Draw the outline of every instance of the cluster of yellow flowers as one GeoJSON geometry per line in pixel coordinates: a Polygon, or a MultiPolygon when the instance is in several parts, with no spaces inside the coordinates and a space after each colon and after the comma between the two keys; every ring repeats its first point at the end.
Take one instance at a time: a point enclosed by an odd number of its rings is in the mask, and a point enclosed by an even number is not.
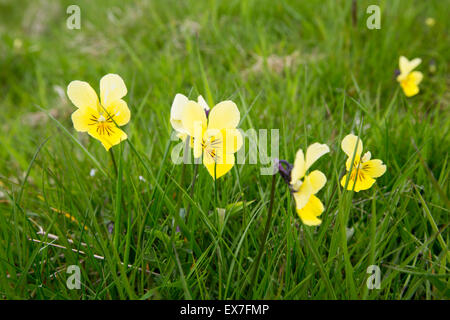
{"type": "MultiPolygon", "coordinates": [[[[235,163],[235,154],[243,145],[243,136],[237,128],[240,121],[240,113],[235,103],[228,100],[220,102],[211,109],[201,95],[196,102],[181,94],[176,94],[170,112],[170,122],[178,137],[184,141],[189,138],[189,144],[193,151],[194,158],[202,158],[203,164],[213,179],[218,179],[231,170],[235,163]]],[[[128,124],[130,117],[130,111],[126,102],[122,99],[127,93],[126,85],[120,76],[115,74],[107,74],[100,81],[100,100],[92,87],[87,82],[75,80],[70,83],[67,89],[68,97],[78,109],[71,116],[76,131],[85,132],[101,142],[107,151],[113,146],[127,139],[127,134],[118,127],[128,124]]],[[[321,157],[331,151],[326,144],[314,143],[307,148],[305,155],[302,149],[298,149],[293,166],[285,160],[279,160],[278,166],[279,172],[288,185],[295,200],[297,213],[304,224],[314,226],[322,224],[318,217],[324,212],[324,205],[316,195],[326,184],[327,178],[319,169],[308,173],[309,168],[321,157]]],[[[340,181],[343,188],[357,192],[368,189],[375,183],[375,179],[385,173],[386,167],[380,159],[371,159],[371,153],[367,152],[362,156],[363,144],[358,136],[349,133],[342,141],[341,147],[347,156],[346,167],[347,172],[340,181]]],[[[397,79],[407,98],[416,95],[419,91],[419,85],[423,77],[421,72],[413,70],[422,62],[418,57],[410,61],[402,55],[399,60],[399,72],[397,79]]]]}
{"type": "MultiPolygon", "coordinates": [[[[324,212],[324,206],[320,200],[315,196],[323,187],[327,181],[326,177],[320,170],[315,170],[307,174],[308,169],[321,157],[330,151],[329,147],[326,144],[314,143],[307,148],[306,157],[301,148],[297,151],[295,160],[293,165],[284,160],[280,160],[278,169],[281,175],[288,184],[294,197],[297,213],[304,224],[312,226],[320,225],[321,221],[318,217],[324,212]]],[[[349,134],[342,140],[341,147],[348,157],[346,164],[347,173],[342,177],[341,182],[342,187],[357,192],[368,189],[375,183],[375,178],[379,177],[385,173],[386,167],[381,160],[377,159],[371,160],[371,152],[366,152],[361,159],[362,147],[362,141],[355,135],[349,134]]]]}

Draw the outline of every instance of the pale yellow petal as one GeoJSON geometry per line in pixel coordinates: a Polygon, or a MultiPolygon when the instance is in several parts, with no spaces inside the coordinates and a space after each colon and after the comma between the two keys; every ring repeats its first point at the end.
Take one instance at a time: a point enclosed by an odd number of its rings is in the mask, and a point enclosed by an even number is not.
{"type": "Polygon", "coordinates": [[[238,126],[240,119],[240,113],[235,103],[228,100],[221,102],[212,108],[209,114],[208,121],[208,128],[217,129],[219,130],[231,128],[235,128],[238,126]]]}
{"type": "Polygon", "coordinates": [[[76,107],[81,108],[97,108],[98,100],[97,94],[91,86],[87,82],[75,80],[71,82],[68,86],[67,90],[67,94],[69,98],[76,107]]]}
{"type": "Polygon", "coordinates": [[[119,99],[109,104],[109,106],[107,110],[108,116],[112,118],[118,126],[122,126],[127,124],[130,120],[130,115],[131,117],[130,111],[125,101],[121,99],[119,99]]]}
{"type": "Polygon", "coordinates": [[[316,170],[312,172],[305,178],[305,181],[308,180],[312,187],[312,191],[314,195],[315,194],[321,189],[322,189],[325,184],[326,184],[327,180],[326,176],[320,171],[318,170],[316,170]]]}
{"type": "Polygon", "coordinates": [[[341,146],[342,150],[346,153],[349,158],[352,159],[356,148],[356,146],[358,146],[356,152],[355,159],[359,159],[363,149],[363,144],[361,140],[356,136],[352,134],[348,134],[342,141],[341,146]]]}
{"type": "Polygon", "coordinates": [[[420,58],[416,58],[410,61],[405,57],[403,56],[401,56],[399,60],[399,66],[401,74],[407,75],[413,70],[421,63],[421,59],[420,58]]]}
{"type": "Polygon", "coordinates": [[[418,71],[412,71],[409,76],[412,82],[416,84],[417,85],[419,85],[423,78],[423,76],[422,72],[418,71]]]}
{"type": "Polygon", "coordinates": [[[362,166],[362,171],[367,175],[373,178],[376,178],[382,176],[386,171],[386,165],[384,165],[382,161],[378,159],[374,159],[363,163],[362,166]]]}
{"type": "Polygon", "coordinates": [[[312,194],[313,196],[314,192],[314,190],[312,185],[309,179],[305,179],[298,190],[298,191],[294,192],[293,194],[297,209],[302,209],[308,202],[312,194]]]}
{"type": "Polygon", "coordinates": [[[201,95],[199,95],[197,100],[199,105],[205,110],[210,110],[209,106],[208,105],[204,99],[201,95]]]}
{"type": "Polygon", "coordinates": [[[296,209],[297,213],[304,224],[311,226],[315,226],[320,225],[322,221],[316,217],[320,216],[323,213],[324,207],[322,203],[316,196],[312,195],[309,200],[307,204],[301,209],[296,209]]]}
{"type": "Polygon", "coordinates": [[[222,137],[224,137],[225,141],[225,153],[234,153],[236,152],[242,147],[243,143],[243,137],[241,131],[238,129],[223,129],[222,132],[222,137]]]}
{"type": "MultiPolygon", "coordinates": [[[[365,162],[370,160],[371,158],[371,152],[370,151],[366,152],[363,156],[362,155],[361,162],[365,162]]],[[[348,167],[347,170],[349,170],[348,167]]]]}
{"type": "Polygon", "coordinates": [[[100,92],[101,102],[104,107],[107,108],[109,107],[109,104],[122,98],[127,94],[127,89],[125,84],[123,80],[119,75],[115,74],[108,74],[101,78],[100,83],[100,92]]]}
{"type": "Polygon", "coordinates": [[[197,103],[193,101],[189,101],[182,110],[181,115],[182,126],[186,131],[186,133],[193,137],[198,137],[199,134],[195,135],[195,131],[200,130],[200,138],[202,136],[205,129],[206,129],[207,121],[205,112],[201,106],[197,103]]]}
{"type": "Polygon", "coordinates": [[[99,116],[99,115],[96,109],[88,108],[81,108],[73,112],[71,116],[72,120],[75,130],[79,131],[80,132],[84,132],[88,131],[90,126],[95,125],[96,121],[96,120],[99,116]]]}
{"type": "Polygon", "coordinates": [[[314,143],[307,148],[305,160],[306,160],[305,167],[305,171],[307,171],[312,165],[315,161],[316,161],[322,156],[330,151],[329,147],[326,144],[314,143]]]}
{"type": "Polygon", "coordinates": [[[296,154],[296,155],[292,171],[291,172],[291,179],[290,183],[291,185],[295,185],[300,179],[304,177],[306,171],[305,162],[305,158],[302,149],[299,149],[296,154]]]}
{"type": "Polygon", "coordinates": [[[182,121],[182,111],[188,102],[189,101],[187,97],[182,94],[176,94],[171,107],[170,116],[170,121],[174,130],[179,132],[183,132],[182,121]]]}

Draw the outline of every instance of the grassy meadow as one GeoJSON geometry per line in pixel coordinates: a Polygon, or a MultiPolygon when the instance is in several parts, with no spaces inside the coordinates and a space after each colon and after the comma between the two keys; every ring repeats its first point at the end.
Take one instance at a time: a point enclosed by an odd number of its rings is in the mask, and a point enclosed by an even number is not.
{"type": "Polygon", "coordinates": [[[449,184],[450,114],[449,71],[450,51],[448,1],[358,1],[354,11],[350,0],[302,1],[243,0],[75,1],[81,10],[81,30],[67,28],[67,8],[74,1],[0,1],[0,299],[449,299],[449,184]],[[223,100],[235,101],[241,114],[240,129],[279,129],[279,158],[294,162],[296,151],[315,142],[327,144],[331,150],[313,165],[327,176],[327,183],[317,195],[325,205],[321,226],[305,226],[296,214],[294,200],[281,176],[276,175],[272,216],[261,260],[256,263],[268,215],[272,176],[259,174],[269,164],[236,164],[230,172],[214,182],[203,165],[181,165],[171,162],[171,153],[177,144],[169,118],[172,101],[178,92],[194,100],[201,94],[211,107],[223,100]],[[113,148],[115,162],[99,141],[75,130],[70,116],[76,109],[65,93],[71,80],[88,81],[98,94],[100,77],[113,72],[123,77],[129,93],[123,98],[131,111],[131,121],[122,128],[129,138],[113,148]],[[339,183],[345,172],[346,155],[341,149],[341,140],[352,131],[360,136],[366,150],[388,167],[372,188],[358,192],[345,191],[339,183]],[[419,94],[407,98],[395,78],[400,56],[423,59],[417,69],[423,73],[419,94]],[[381,30],[368,30],[366,8],[373,3],[381,8],[381,30]],[[69,289],[67,268],[73,264],[81,270],[81,289],[69,289]],[[370,265],[379,266],[380,289],[369,289],[366,283],[370,265]]]}

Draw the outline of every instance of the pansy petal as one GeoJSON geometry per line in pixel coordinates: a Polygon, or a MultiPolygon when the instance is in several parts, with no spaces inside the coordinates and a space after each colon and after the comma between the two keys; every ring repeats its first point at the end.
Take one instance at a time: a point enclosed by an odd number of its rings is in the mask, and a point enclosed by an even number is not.
{"type": "Polygon", "coordinates": [[[97,94],[92,87],[88,83],[83,81],[76,80],[69,83],[67,90],[67,94],[69,98],[76,107],[81,108],[97,108],[98,100],[97,94]]]}
{"type": "Polygon", "coordinates": [[[189,101],[187,97],[182,94],[176,94],[176,95],[172,104],[170,114],[170,121],[174,130],[180,132],[182,132],[182,120],[181,122],[182,116],[182,111],[185,106],[188,102],[189,101]]]}
{"type": "Polygon", "coordinates": [[[418,71],[412,71],[409,76],[412,82],[416,84],[417,86],[422,81],[423,77],[423,76],[422,72],[418,71]]]}
{"type": "Polygon", "coordinates": [[[235,158],[233,154],[224,154],[223,157],[215,161],[211,156],[211,155],[204,153],[203,160],[203,162],[208,172],[214,180],[215,176],[217,180],[219,178],[221,177],[231,170],[234,165],[235,161],[235,158]]]}
{"type": "Polygon", "coordinates": [[[89,134],[96,139],[100,141],[107,151],[113,146],[118,144],[122,141],[126,140],[127,138],[127,134],[116,126],[113,126],[109,127],[109,134],[100,130],[99,131],[97,126],[91,126],[88,131],[89,134]]]}
{"type": "MultiPolygon", "coordinates": [[[[353,190],[353,185],[354,187],[354,191],[357,192],[368,189],[374,184],[376,180],[372,178],[367,175],[361,176],[363,175],[358,175],[358,179],[356,181],[356,185],[353,177],[352,176],[354,175],[352,175],[347,186],[347,190],[353,190]]],[[[347,179],[348,173],[345,173],[347,174],[343,176],[341,180],[341,186],[345,188],[346,181],[347,179]]]]}
{"type": "Polygon", "coordinates": [[[240,113],[235,103],[229,100],[221,102],[212,108],[209,114],[208,123],[208,128],[222,130],[222,129],[235,128],[238,126],[240,119],[240,113]]]}
{"type": "Polygon", "coordinates": [[[419,58],[412,59],[410,62],[406,57],[402,56],[399,59],[399,67],[401,74],[403,74],[407,75],[421,63],[421,59],[419,58]]]}
{"type": "Polygon", "coordinates": [[[296,154],[296,156],[291,174],[291,179],[290,184],[293,185],[304,176],[306,171],[305,166],[305,158],[302,149],[299,149],[296,154]]]}
{"type": "Polygon", "coordinates": [[[111,102],[107,110],[108,116],[112,117],[115,122],[118,126],[122,126],[127,124],[129,122],[130,118],[130,111],[125,101],[121,99],[111,102]]]}
{"type": "Polygon", "coordinates": [[[79,131],[80,132],[85,132],[89,130],[89,127],[93,125],[98,117],[99,117],[98,113],[96,109],[88,108],[81,108],[72,113],[71,117],[75,130],[79,131]]]}
{"type": "Polygon", "coordinates": [[[366,162],[362,164],[362,168],[363,172],[373,178],[376,178],[382,176],[386,171],[386,165],[384,165],[382,161],[378,159],[374,159],[366,162]]]}
{"type": "Polygon", "coordinates": [[[100,83],[100,92],[101,102],[104,107],[108,108],[110,103],[114,102],[124,97],[127,93],[127,89],[125,84],[123,80],[119,75],[115,74],[107,74],[101,78],[100,83]]]}
{"type": "Polygon", "coordinates": [[[316,143],[312,143],[308,148],[306,152],[306,159],[305,157],[306,162],[305,167],[305,171],[307,171],[315,161],[316,161],[322,156],[330,151],[329,147],[325,144],[316,143]]]}
{"type": "Polygon", "coordinates": [[[222,137],[224,137],[225,145],[224,143],[225,149],[225,153],[234,153],[236,152],[242,147],[243,143],[243,137],[239,129],[223,129],[222,132],[222,137]]]}
{"type": "Polygon", "coordinates": [[[312,185],[309,179],[305,179],[298,190],[298,191],[294,192],[293,194],[297,209],[302,209],[308,202],[312,194],[313,196],[314,192],[314,190],[312,185]]]}
{"type": "Polygon", "coordinates": [[[312,172],[305,178],[305,182],[308,179],[312,187],[312,191],[314,195],[315,194],[321,189],[322,189],[325,184],[326,184],[327,180],[326,176],[320,171],[318,170],[316,170],[312,172]]]}
{"type": "Polygon", "coordinates": [[[200,139],[203,134],[203,131],[206,127],[207,121],[205,112],[201,106],[197,103],[193,101],[189,101],[182,110],[181,115],[182,126],[190,136],[195,137],[195,131],[200,130],[200,139]]]}
{"type": "Polygon", "coordinates": [[[405,80],[401,82],[401,86],[404,92],[404,93],[407,97],[411,97],[419,93],[419,89],[418,85],[408,78],[408,79],[405,80]]]}
{"type": "Polygon", "coordinates": [[[342,141],[341,146],[342,150],[346,153],[349,158],[352,159],[354,154],[357,143],[358,143],[358,146],[356,152],[355,159],[359,159],[362,152],[363,146],[362,140],[357,138],[359,137],[352,134],[348,134],[342,141]]]}
{"type": "Polygon", "coordinates": [[[304,224],[311,226],[315,226],[320,225],[322,221],[320,219],[316,218],[321,215],[324,210],[324,207],[322,203],[316,196],[312,195],[309,200],[307,204],[301,209],[296,209],[297,213],[304,224]]]}
{"type": "Polygon", "coordinates": [[[210,110],[209,106],[208,105],[204,99],[201,95],[199,95],[197,100],[199,105],[205,110],[210,110]]]}
{"type": "MultiPolygon", "coordinates": [[[[363,161],[363,163],[370,160],[371,158],[371,153],[372,152],[368,151],[362,156],[361,161],[362,163],[363,161]]],[[[348,168],[347,170],[349,170],[348,168]]]]}

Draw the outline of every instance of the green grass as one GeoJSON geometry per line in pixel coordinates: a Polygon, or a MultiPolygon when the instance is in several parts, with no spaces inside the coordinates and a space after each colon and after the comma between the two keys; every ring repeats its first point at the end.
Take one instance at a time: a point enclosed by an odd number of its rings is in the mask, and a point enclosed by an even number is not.
{"type": "Polygon", "coordinates": [[[0,1],[0,299],[246,299],[449,299],[449,156],[449,35],[448,4],[444,1],[358,1],[357,25],[352,24],[351,1],[259,1],[245,0],[168,1],[80,1],[82,30],[66,29],[66,9],[71,1],[0,1]],[[173,165],[170,155],[176,142],[170,140],[169,108],[176,93],[184,93],[194,99],[201,93],[210,105],[231,98],[241,111],[241,129],[280,129],[280,158],[293,162],[296,150],[315,142],[329,144],[331,151],[313,166],[326,174],[328,182],[318,195],[326,206],[321,227],[305,227],[294,211],[293,199],[281,178],[277,176],[272,220],[254,286],[250,286],[252,263],[256,258],[268,213],[271,177],[259,175],[262,164],[237,165],[215,185],[202,164],[192,192],[195,165],[173,165]],[[124,129],[130,139],[114,148],[120,178],[116,178],[111,158],[99,142],[75,131],[69,116],[75,109],[64,93],[69,82],[76,79],[87,81],[98,91],[99,78],[108,73],[120,73],[128,88],[127,101],[133,117],[124,129]],[[359,130],[365,148],[387,165],[387,171],[371,190],[356,193],[344,192],[338,183],[345,170],[345,156],[339,145],[345,135],[359,130]],[[420,94],[406,99],[394,77],[400,55],[424,60],[418,69],[424,73],[420,94]],[[381,5],[381,30],[366,29],[367,5],[381,5]],[[82,290],[69,290],[66,285],[68,265],[81,266],[82,290]],[[381,290],[367,290],[367,266],[375,264],[381,268],[381,290]],[[273,69],[273,55],[294,61],[273,69]],[[433,17],[437,23],[431,28],[425,24],[426,17],[433,17]],[[190,211],[185,219],[178,215],[181,207],[190,211]],[[229,208],[222,217],[215,208],[229,208]],[[265,60],[258,68],[258,56],[265,60]],[[347,240],[347,228],[354,233],[347,240]],[[46,233],[38,235],[40,225],[46,233]],[[173,232],[178,224],[181,232],[173,232]],[[55,241],[47,233],[58,236],[55,241]]]}

